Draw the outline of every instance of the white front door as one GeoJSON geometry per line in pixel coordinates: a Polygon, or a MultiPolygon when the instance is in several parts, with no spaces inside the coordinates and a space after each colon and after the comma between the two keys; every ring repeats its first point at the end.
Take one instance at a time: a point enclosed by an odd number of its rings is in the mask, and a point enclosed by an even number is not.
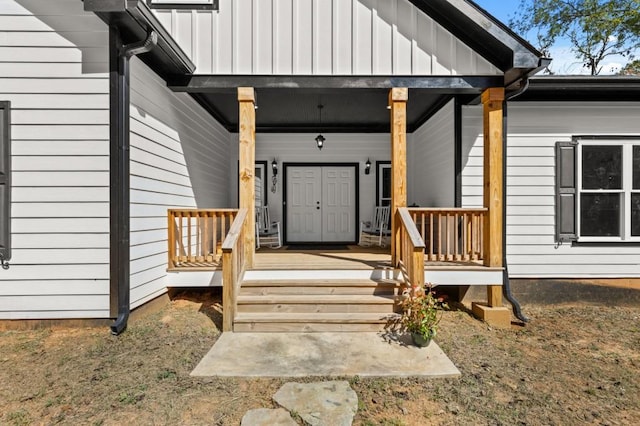
{"type": "Polygon", "coordinates": [[[323,167],[322,198],[323,242],[338,242],[351,241],[355,240],[355,167],[323,167]]]}
{"type": "Polygon", "coordinates": [[[354,242],[356,236],[355,223],[356,189],[356,168],[352,166],[287,166],[287,203],[286,207],[287,215],[286,240],[291,243],[308,242],[354,242]]]}
{"type": "Polygon", "coordinates": [[[292,242],[311,242],[322,241],[322,216],[321,203],[322,193],[321,189],[322,177],[322,169],[319,167],[289,167],[287,171],[287,241],[292,242]]]}

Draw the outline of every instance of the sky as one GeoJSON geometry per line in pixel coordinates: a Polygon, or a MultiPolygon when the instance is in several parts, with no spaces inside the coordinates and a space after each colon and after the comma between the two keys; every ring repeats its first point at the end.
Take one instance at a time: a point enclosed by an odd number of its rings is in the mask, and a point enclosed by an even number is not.
{"type": "MultiPolygon", "coordinates": [[[[570,43],[566,40],[558,40],[555,45],[550,49],[553,60],[550,69],[557,74],[588,74],[589,72],[575,56],[570,47],[570,43]]],[[[520,3],[520,0],[474,0],[478,5],[507,25],[509,20],[515,13],[520,3]]],[[[601,74],[612,74],[616,73],[628,62],[625,58],[613,56],[605,59],[601,74]]],[[[525,34],[519,34],[533,44],[535,33],[528,36],[525,34]]]]}

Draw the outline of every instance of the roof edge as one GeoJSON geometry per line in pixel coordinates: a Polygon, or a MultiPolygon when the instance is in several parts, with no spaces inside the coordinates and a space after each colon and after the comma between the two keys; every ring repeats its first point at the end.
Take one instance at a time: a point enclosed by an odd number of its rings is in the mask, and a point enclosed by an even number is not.
{"type": "Polygon", "coordinates": [[[539,68],[544,58],[543,54],[504,24],[471,0],[409,0],[412,4],[432,18],[480,55],[510,76],[508,83],[510,84],[539,68]]]}
{"type": "Polygon", "coordinates": [[[552,76],[536,76],[529,79],[529,87],[526,91],[513,100],[517,102],[536,101],[562,101],[569,102],[573,101],[586,102],[638,102],[640,98],[640,77],[630,76],[606,76],[572,75],[552,76]]]}
{"type": "Polygon", "coordinates": [[[149,31],[155,31],[158,35],[158,45],[149,52],[139,55],[140,59],[166,80],[172,76],[190,74],[194,72],[196,67],[187,55],[163,26],[144,1],[140,0],[84,0],[84,10],[94,13],[108,25],[116,28],[120,31],[123,42],[128,43],[144,39],[149,31]]]}

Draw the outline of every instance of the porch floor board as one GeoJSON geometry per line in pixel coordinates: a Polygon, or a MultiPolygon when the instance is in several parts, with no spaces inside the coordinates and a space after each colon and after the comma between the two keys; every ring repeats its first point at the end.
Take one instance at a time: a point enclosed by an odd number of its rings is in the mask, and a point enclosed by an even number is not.
{"type": "Polygon", "coordinates": [[[300,250],[270,249],[262,248],[256,251],[253,270],[361,270],[386,269],[391,267],[389,248],[349,246],[347,250],[300,250]]]}

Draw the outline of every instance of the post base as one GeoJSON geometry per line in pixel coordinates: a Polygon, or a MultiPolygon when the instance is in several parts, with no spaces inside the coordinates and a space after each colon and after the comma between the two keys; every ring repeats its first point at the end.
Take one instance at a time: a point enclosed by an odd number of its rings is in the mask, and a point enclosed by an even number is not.
{"type": "Polygon", "coordinates": [[[504,307],[491,307],[484,303],[472,302],[472,311],[475,316],[481,320],[484,321],[491,326],[498,328],[510,328],[511,324],[511,314],[508,308],[504,307]]]}

